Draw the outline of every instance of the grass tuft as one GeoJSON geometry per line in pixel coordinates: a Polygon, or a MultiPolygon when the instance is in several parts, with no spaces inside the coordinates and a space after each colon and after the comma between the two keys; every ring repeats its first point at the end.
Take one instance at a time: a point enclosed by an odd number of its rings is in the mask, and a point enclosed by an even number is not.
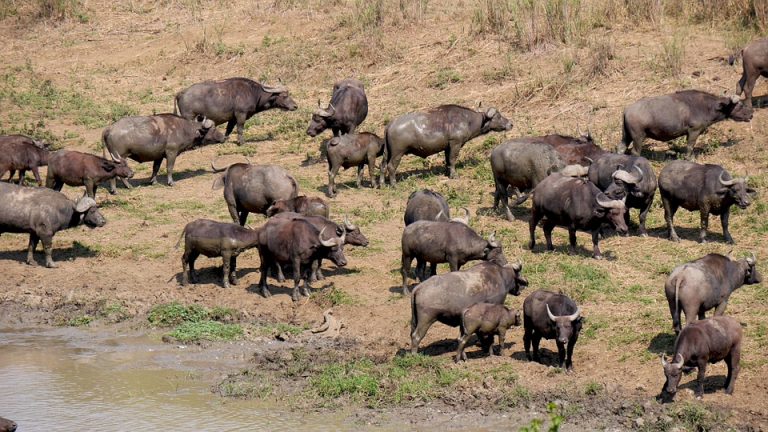
{"type": "Polygon", "coordinates": [[[217,321],[205,320],[206,321],[186,322],[180,325],[167,335],[180,342],[185,343],[195,342],[203,340],[213,341],[232,340],[239,338],[243,335],[243,330],[240,325],[234,324],[225,324],[217,321]]]}

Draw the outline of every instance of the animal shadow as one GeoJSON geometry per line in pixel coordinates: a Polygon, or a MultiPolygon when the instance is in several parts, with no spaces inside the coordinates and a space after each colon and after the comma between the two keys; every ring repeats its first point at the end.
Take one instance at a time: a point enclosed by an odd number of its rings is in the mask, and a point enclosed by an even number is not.
{"type": "MultiPolygon", "coordinates": [[[[458,347],[458,342],[456,338],[452,339],[443,339],[432,343],[426,346],[420,346],[418,352],[424,355],[431,356],[437,356],[442,355],[448,353],[455,353],[458,347]]],[[[468,343],[468,347],[470,346],[468,343]]],[[[469,352],[468,355],[469,358],[469,352]]]]}
{"type": "MultiPolygon", "coordinates": [[[[675,226],[675,230],[681,240],[688,240],[699,243],[700,228],[696,227],[697,228],[683,227],[675,226]]],[[[719,233],[711,230],[713,221],[710,221],[710,229],[707,230],[707,237],[706,235],[707,242],[715,242],[726,243],[722,232],[719,233]]],[[[647,230],[649,236],[662,239],[669,239],[668,230],[665,225],[664,227],[655,228],[647,230]]],[[[718,224],[719,226],[719,218],[715,218],[718,224]]]]}
{"type": "Polygon", "coordinates": [[[764,95],[762,96],[753,96],[752,101],[752,107],[755,108],[763,108],[767,106],[768,106],[768,95],[764,95]]]}
{"type": "MultiPolygon", "coordinates": [[[[512,206],[510,201],[510,209],[515,219],[511,222],[523,222],[528,224],[530,220],[530,210],[528,207],[512,206]]],[[[496,218],[498,220],[507,221],[504,210],[503,211],[499,205],[499,208],[487,207],[482,207],[477,210],[477,216],[484,216],[496,218]]]]}
{"type": "Polygon", "coordinates": [[[173,176],[174,182],[181,180],[191,179],[192,178],[207,174],[211,174],[211,170],[201,169],[189,169],[185,170],[179,171],[174,171],[173,176]]]}
{"type": "MultiPolygon", "coordinates": [[[[524,362],[538,363],[545,366],[559,367],[559,356],[557,351],[551,351],[551,350],[540,345],[539,352],[539,361],[529,360],[524,350],[515,352],[510,356],[514,359],[524,362]]],[[[533,352],[531,349],[531,355],[533,352]]],[[[542,344],[544,341],[542,339],[542,344]]]]}
{"type": "Polygon", "coordinates": [[[666,354],[671,355],[673,351],[676,337],[673,333],[668,333],[664,332],[658,334],[651,340],[647,349],[650,352],[658,355],[662,354],[666,354]]]}
{"type": "MultiPolygon", "coordinates": [[[[568,244],[560,245],[554,244],[554,250],[550,251],[546,249],[546,242],[539,242],[537,238],[537,243],[533,250],[529,249],[533,254],[548,253],[557,253],[578,256],[586,258],[593,258],[593,251],[591,247],[587,247],[577,242],[575,253],[571,253],[570,245],[568,244]]],[[[602,259],[608,261],[614,261],[618,258],[613,251],[607,251],[601,248],[602,259]]]]}
{"type": "MultiPolygon", "coordinates": [[[[76,258],[89,258],[98,256],[98,251],[75,240],[70,247],[64,248],[57,248],[54,237],[54,244],[52,254],[53,259],[56,261],[72,260],[76,258]]],[[[7,260],[16,261],[24,263],[26,262],[28,248],[26,246],[23,250],[17,251],[0,251],[0,260],[7,260]]],[[[45,256],[43,249],[42,242],[40,242],[35,250],[34,255],[35,262],[40,266],[45,265],[45,256]]]]}

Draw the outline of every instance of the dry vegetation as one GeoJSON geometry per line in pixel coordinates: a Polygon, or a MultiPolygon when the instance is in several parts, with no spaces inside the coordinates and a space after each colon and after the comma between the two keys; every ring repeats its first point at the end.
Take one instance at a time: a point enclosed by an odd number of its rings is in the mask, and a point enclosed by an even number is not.
{"type": "MultiPolygon", "coordinates": [[[[22,264],[28,238],[12,234],[0,236],[0,261],[7,282],[0,299],[22,321],[38,317],[47,322],[69,322],[60,315],[109,316],[99,307],[119,305],[122,314],[143,316],[154,305],[175,301],[234,308],[246,323],[250,320],[305,326],[318,319],[323,308],[333,304],[347,325],[345,335],[358,341],[365,355],[389,360],[409,342],[409,303],[398,293],[401,217],[407,195],[416,188],[429,187],[444,193],[453,207],[468,206],[473,212],[472,226],[484,233],[496,230],[509,256],[521,258],[531,287],[564,291],[582,303],[588,320],[575,354],[576,374],[567,377],[543,366],[521,361],[521,330],[508,333],[513,359],[473,359],[461,366],[442,365],[456,378],[448,388],[475,391],[463,370],[482,380],[485,369],[510,364],[517,376],[515,393],[557,395],[562,388],[585,389],[582,394],[617,394],[641,403],[651,400],[664,382],[657,355],[671,349],[673,337],[662,281],[675,265],[711,252],[727,252],[716,217],[711,219],[710,244],[695,243],[699,215],[681,211],[675,219],[682,243],[666,241],[661,204],[656,202],[647,221],[651,237],[608,238],[604,242],[605,261],[593,261],[586,249],[574,257],[566,254],[567,235],[556,229],[556,253],[527,250],[527,207],[516,209],[517,221],[509,223],[491,210],[493,183],[486,154],[505,138],[495,133],[468,143],[461,154],[456,181],[444,178],[442,154],[426,160],[406,156],[399,171],[404,177],[395,189],[355,190],[351,172],[340,175],[339,195],[332,202],[332,215],[349,214],[372,240],[370,248],[350,250],[348,270],[332,273],[323,291],[296,309],[283,288],[267,300],[247,289],[258,281],[258,254],[245,254],[239,261],[241,285],[225,291],[218,286],[218,260],[199,260],[203,283],[182,290],[177,283],[181,253],[172,247],[185,223],[201,217],[229,220],[221,195],[210,191],[209,161],[219,154],[236,161],[243,154],[260,163],[279,163],[295,175],[304,193],[319,196],[325,191],[326,166],[317,162],[320,141],[303,133],[318,98],[326,101],[334,80],[353,75],[365,82],[371,107],[363,130],[381,133],[386,123],[399,114],[444,103],[495,106],[516,124],[507,137],[557,132],[571,135],[588,127],[601,145],[612,150],[620,138],[622,106],[639,98],[686,88],[733,92],[741,67],[729,67],[723,59],[767,29],[768,0],[492,0],[439,2],[435,0],[273,0],[252,2],[207,0],[31,1],[0,0],[0,31],[4,36],[4,61],[0,69],[0,133],[23,132],[53,141],[58,146],[100,152],[100,129],[122,115],[171,111],[174,92],[202,79],[239,76],[287,84],[300,107],[296,112],[265,112],[248,121],[244,148],[231,142],[182,154],[177,163],[176,187],[146,186],[97,197],[110,223],[97,231],[73,230],[56,235],[54,255],[65,260],[59,270],[32,268],[22,264]],[[13,304],[38,314],[21,315],[13,304]]],[[[768,305],[764,286],[748,286],[734,294],[727,311],[745,324],[746,343],[735,396],[708,392],[704,404],[676,405],[669,414],[686,428],[711,430],[722,419],[737,428],[768,426],[765,376],[768,372],[768,305]]],[[[748,210],[735,210],[731,223],[738,256],[754,250],[765,275],[767,220],[768,157],[763,138],[768,132],[768,116],[759,109],[751,124],[720,123],[699,139],[698,161],[722,164],[734,173],[747,174],[761,195],[748,210]]],[[[423,343],[429,353],[448,357],[456,330],[435,325],[423,343]]],[[[672,424],[644,412],[625,408],[606,423],[628,428],[625,418],[645,417],[646,430],[667,430],[672,424]]],[[[644,153],[659,171],[669,145],[657,143],[644,153]]],[[[588,409],[589,399],[574,403],[585,422],[604,417],[588,409]]],[[[336,397],[323,380],[339,371],[330,365],[313,381],[336,397]]],[[[708,390],[721,382],[724,365],[711,367],[708,390]]],[[[146,182],[151,166],[135,164],[135,182],[146,182]]],[[[376,379],[387,380],[390,366],[376,366],[376,379]]],[[[508,304],[520,308],[522,298],[509,298],[508,304]]],[[[73,197],[83,192],[67,187],[63,191],[73,197]]],[[[760,80],[755,95],[768,93],[760,80]]],[[[588,236],[579,234],[579,245],[588,245],[588,236]]],[[[523,398],[523,406],[539,399],[523,398]]]]}

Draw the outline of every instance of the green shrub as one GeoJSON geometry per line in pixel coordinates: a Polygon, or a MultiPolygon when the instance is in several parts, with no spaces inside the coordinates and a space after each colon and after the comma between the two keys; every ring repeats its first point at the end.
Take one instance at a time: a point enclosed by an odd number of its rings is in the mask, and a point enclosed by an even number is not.
{"type": "Polygon", "coordinates": [[[243,331],[240,325],[234,324],[225,324],[215,321],[206,320],[202,321],[186,322],[180,325],[168,335],[178,341],[184,343],[196,342],[201,340],[216,341],[237,339],[243,335],[243,331]]]}
{"type": "Polygon", "coordinates": [[[209,312],[204,307],[197,305],[190,305],[186,306],[176,302],[158,305],[152,308],[148,316],[149,322],[153,325],[163,327],[170,327],[185,323],[203,321],[209,319],[209,312]]]}

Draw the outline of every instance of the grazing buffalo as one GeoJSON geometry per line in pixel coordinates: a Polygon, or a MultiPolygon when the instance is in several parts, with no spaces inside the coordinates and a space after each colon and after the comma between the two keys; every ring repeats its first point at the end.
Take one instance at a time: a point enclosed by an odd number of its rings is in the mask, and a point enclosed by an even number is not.
{"type": "Polygon", "coordinates": [[[740,369],[739,365],[742,337],[742,331],[741,324],[733,318],[728,316],[716,316],[689,324],[680,332],[675,343],[675,350],[672,362],[667,362],[663,355],[661,360],[666,378],[661,394],[663,398],[673,399],[677,391],[684,367],[698,367],[698,372],[696,385],[694,393],[699,400],[703,397],[704,389],[703,383],[708,363],[714,363],[724,360],[727,366],[728,371],[724,386],[726,394],[733,394],[734,386],[740,369]]]}
{"type": "Polygon", "coordinates": [[[52,259],[52,243],[53,237],[58,231],[84,224],[90,227],[100,227],[105,225],[106,221],[99,211],[95,201],[89,197],[83,197],[75,203],[70,200],[62,193],[43,188],[27,188],[11,184],[0,183],[0,200],[3,204],[0,208],[0,233],[8,232],[13,233],[30,233],[27,264],[36,265],[33,257],[33,253],[39,241],[42,240],[46,256],[46,267],[51,268],[59,267],[52,259]]]}
{"type": "Polygon", "coordinates": [[[352,133],[366,119],[368,112],[368,103],[363,83],[356,79],[346,79],[335,83],[331,100],[327,108],[322,109],[318,100],[318,108],[313,114],[306,133],[311,137],[315,137],[327,129],[331,129],[335,137],[352,133]]]}
{"type": "Polygon", "coordinates": [[[739,100],[738,96],[723,97],[696,90],[685,90],[671,94],[641,99],[625,108],[623,116],[623,138],[617,150],[618,153],[626,153],[631,149],[632,155],[639,156],[641,148],[646,137],[661,141],[669,141],[687,134],[687,158],[691,159],[693,155],[693,148],[699,135],[713,124],[728,119],[740,122],[749,122],[754,114],[752,108],[739,100]]]}
{"type": "Polygon", "coordinates": [[[357,188],[361,187],[364,166],[367,165],[372,187],[378,187],[374,173],[375,161],[377,157],[382,155],[384,150],[384,141],[373,133],[362,132],[342,135],[328,140],[326,146],[326,155],[329,167],[328,197],[334,197],[336,192],[335,178],[341,168],[357,167],[357,188]]]}
{"type": "Polygon", "coordinates": [[[657,187],[657,178],[649,161],[640,156],[623,155],[608,153],[595,160],[589,167],[588,176],[589,180],[606,193],[609,198],[616,199],[626,197],[626,206],[625,221],[628,226],[630,217],[629,208],[639,209],[639,231],[641,236],[647,237],[646,224],[647,216],[652,204],[657,187]]]}
{"type": "MultiPolygon", "coordinates": [[[[444,221],[446,222],[450,220],[450,209],[447,202],[442,194],[426,189],[413,191],[408,198],[404,215],[405,227],[419,220],[436,221],[444,221]]],[[[418,279],[423,280],[427,279],[425,273],[426,263],[419,258],[416,258],[416,274],[418,279]]],[[[436,264],[433,263],[434,271],[436,271],[436,264]]]]}
{"type": "Polygon", "coordinates": [[[234,285],[238,283],[236,273],[236,260],[238,255],[245,250],[258,246],[258,231],[230,223],[225,223],[204,219],[198,219],[186,225],[176,245],[177,249],[183,236],[185,243],[185,249],[182,258],[182,285],[186,286],[190,279],[196,284],[196,276],[194,266],[195,261],[201,254],[207,257],[223,257],[223,288],[230,288],[230,283],[234,285]]]}
{"type": "MultiPolygon", "coordinates": [[[[60,191],[65,183],[70,186],[85,186],[87,196],[95,199],[97,187],[101,182],[118,177],[128,179],[132,178],[134,173],[128,166],[125,160],[116,161],[110,160],[90,154],[74,151],[60,150],[50,154],[46,180],[46,187],[60,191]]],[[[110,193],[114,194],[117,190],[111,189],[110,193]]]]}
{"type": "Polygon", "coordinates": [[[0,432],[15,432],[17,428],[17,424],[14,422],[5,418],[1,417],[0,418],[0,432]]]}
{"type": "Polygon", "coordinates": [[[305,282],[301,293],[306,296],[310,296],[310,275],[319,259],[329,258],[338,266],[345,266],[347,262],[343,252],[345,236],[335,237],[324,229],[318,230],[309,222],[300,218],[289,219],[277,218],[272,218],[259,230],[259,252],[261,263],[261,275],[259,286],[262,294],[266,297],[271,296],[267,283],[267,272],[271,268],[285,264],[292,264],[294,280],[294,289],[292,295],[293,302],[299,300],[299,286],[302,278],[305,282]]]}
{"type": "Polygon", "coordinates": [[[297,105],[289,95],[288,90],[283,86],[270,87],[246,78],[230,78],[216,81],[206,81],[192,85],[176,94],[174,108],[174,114],[178,113],[183,117],[190,120],[194,119],[198,116],[203,116],[213,121],[216,125],[227,123],[225,136],[228,137],[237,125],[238,144],[242,146],[244,142],[243,131],[244,123],[254,115],[260,112],[275,108],[290,111],[297,110],[297,105]]]}
{"type": "Polygon", "coordinates": [[[445,150],[446,170],[450,179],[455,177],[455,166],[460,150],[465,143],[474,138],[492,131],[504,131],[512,129],[512,123],[493,107],[483,112],[455,105],[442,105],[428,112],[414,112],[403,115],[392,121],[385,130],[385,145],[384,158],[382,162],[380,183],[384,184],[385,164],[391,186],[396,184],[395,173],[403,155],[413,154],[424,158],[445,150]]]}
{"type": "MultiPolygon", "coordinates": [[[[169,186],[173,185],[173,170],[176,158],[180,154],[197,146],[224,142],[225,138],[214,126],[213,122],[207,119],[189,120],[173,114],[161,114],[150,116],[138,116],[126,117],[107,127],[102,134],[104,157],[109,153],[113,160],[118,161],[128,158],[140,163],[147,162],[154,162],[150,184],[157,184],[157,175],[164,158],[167,163],[167,181],[169,186]]],[[[116,190],[115,179],[110,182],[112,191],[116,190]]],[[[127,188],[131,187],[127,180],[121,179],[127,188]]]]}
{"type": "Polygon", "coordinates": [[[576,243],[576,229],[582,229],[591,232],[592,236],[594,258],[602,258],[598,243],[601,224],[607,223],[613,226],[621,234],[628,232],[624,217],[626,210],[623,200],[611,200],[592,183],[584,180],[564,176],[556,172],[543,180],[537,185],[534,194],[531,219],[529,224],[530,240],[530,249],[533,250],[535,245],[535,229],[539,222],[543,220],[543,230],[545,235],[547,250],[554,250],[552,243],[552,231],[555,226],[562,226],[567,228],[569,232],[570,253],[575,253],[576,243]]]}
{"type": "Polygon", "coordinates": [[[414,289],[411,301],[412,310],[411,333],[411,352],[416,354],[421,341],[432,324],[437,321],[452,327],[460,327],[463,311],[477,303],[503,304],[508,294],[517,296],[529,282],[521,275],[522,267],[520,263],[501,265],[494,262],[482,262],[468,269],[435,276],[421,283],[414,289]]]}
{"type": "Polygon", "coordinates": [[[467,343],[473,334],[477,334],[478,338],[482,343],[484,351],[490,356],[494,337],[498,334],[499,344],[499,355],[503,356],[505,336],[507,330],[511,327],[520,325],[520,312],[508,309],[503,304],[481,303],[477,303],[463,311],[461,319],[461,330],[462,336],[460,337],[455,362],[467,359],[464,349],[467,343]]]}
{"type": "Polygon", "coordinates": [[[691,323],[697,319],[704,319],[706,311],[715,309],[715,316],[719,316],[724,314],[730,296],[733,292],[744,284],[750,285],[762,283],[762,276],[757,269],[754,254],[749,258],[734,260],[729,257],[713,253],[696,260],[676,267],[670,274],[665,283],[665,292],[673,322],[674,332],[679,333],[681,329],[681,311],[685,312],[687,322],[691,323]]]}
{"type": "Polygon", "coordinates": [[[573,370],[573,364],[572,360],[574,347],[577,341],[582,325],[581,310],[574,301],[565,295],[543,290],[537,290],[529,295],[525,300],[523,305],[524,335],[524,347],[528,360],[540,362],[539,351],[540,339],[555,339],[558,350],[560,368],[565,368],[569,372],[573,370]],[[532,343],[533,347],[533,357],[529,351],[532,343]]]}
{"type": "Polygon", "coordinates": [[[283,168],[275,165],[255,165],[240,163],[232,164],[225,168],[218,168],[212,163],[213,172],[224,172],[214,180],[213,190],[224,188],[224,197],[233,221],[241,225],[245,225],[249,212],[265,214],[271,205],[279,200],[288,200],[298,196],[298,185],[295,179],[283,168]]]}
{"type": "Polygon", "coordinates": [[[503,253],[501,245],[495,240],[495,233],[491,234],[487,240],[478,235],[473,229],[461,222],[451,221],[447,222],[423,221],[415,222],[405,227],[402,237],[402,263],[401,272],[403,280],[403,294],[408,295],[409,291],[407,282],[412,260],[416,258],[421,260],[425,263],[432,263],[431,276],[435,275],[437,263],[449,262],[451,272],[459,270],[467,262],[473,260],[493,261],[500,265],[506,264],[506,259],[503,253]]]}
{"type": "Polygon", "coordinates": [[[276,200],[266,211],[266,216],[271,217],[279,213],[286,212],[293,212],[308,216],[316,215],[329,218],[329,209],[328,205],[323,199],[314,197],[308,197],[303,195],[288,199],[276,200]]]}
{"type": "Polygon", "coordinates": [[[659,188],[665,212],[665,220],[668,227],[670,240],[680,241],[673,225],[673,218],[679,207],[692,211],[699,210],[700,214],[701,226],[699,238],[700,242],[705,243],[708,225],[709,214],[720,216],[725,241],[731,244],[735,243],[728,229],[730,207],[735,204],[745,210],[751,203],[751,196],[757,193],[754,189],[747,187],[747,177],[734,179],[722,166],[711,164],[700,164],[684,161],[675,161],[666,165],[661,171],[658,178],[659,188]]]}
{"type": "MultiPolygon", "coordinates": [[[[743,74],[738,83],[736,91],[737,95],[745,94],[745,106],[752,107],[752,95],[757,78],[761,76],[765,77],[768,76],[768,38],[762,38],[749,43],[741,52],[743,70],[743,74]]],[[[732,56],[729,60],[729,64],[733,65],[735,59],[732,56]]]]}
{"type": "Polygon", "coordinates": [[[48,151],[43,143],[26,136],[20,135],[6,135],[0,137],[0,179],[6,172],[10,171],[9,182],[11,182],[16,171],[19,171],[19,185],[23,185],[24,177],[26,170],[31,170],[39,186],[43,184],[39,174],[38,167],[47,165],[48,161],[48,151]]]}

